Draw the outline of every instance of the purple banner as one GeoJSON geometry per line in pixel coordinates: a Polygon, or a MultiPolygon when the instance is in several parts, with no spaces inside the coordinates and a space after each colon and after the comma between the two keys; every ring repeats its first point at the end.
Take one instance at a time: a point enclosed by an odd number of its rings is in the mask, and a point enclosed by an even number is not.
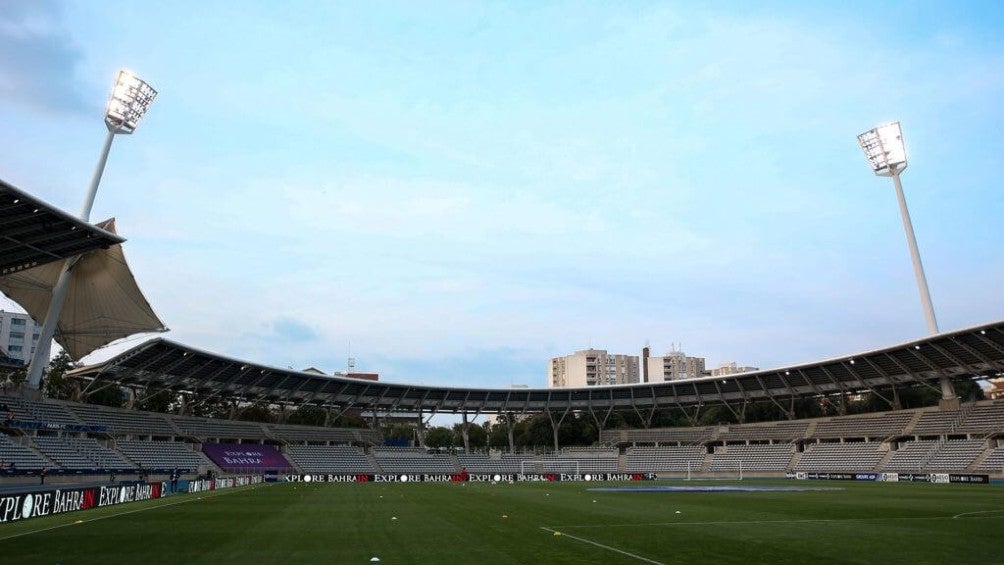
{"type": "Polygon", "coordinates": [[[205,443],[202,451],[223,470],[280,470],[289,469],[293,467],[273,446],[254,444],[217,444],[205,443]]]}

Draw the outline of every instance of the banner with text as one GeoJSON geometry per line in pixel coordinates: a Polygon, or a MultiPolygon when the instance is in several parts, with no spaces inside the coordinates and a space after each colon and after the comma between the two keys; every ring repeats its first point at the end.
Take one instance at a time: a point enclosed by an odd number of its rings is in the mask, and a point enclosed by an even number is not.
{"type": "Polygon", "coordinates": [[[289,482],[346,482],[350,483],[387,482],[405,483],[410,482],[487,482],[491,483],[510,482],[592,481],[632,481],[653,480],[657,478],[655,473],[614,473],[568,474],[553,473],[541,474],[484,474],[473,473],[465,475],[455,474],[320,474],[286,475],[285,480],[289,482]]]}
{"type": "Polygon", "coordinates": [[[4,523],[86,509],[160,498],[162,490],[161,483],[131,483],[118,485],[80,488],[70,488],[12,494],[0,497],[0,523],[4,523]]]}
{"type": "Polygon", "coordinates": [[[223,444],[205,443],[202,451],[221,468],[225,470],[239,469],[244,470],[287,470],[293,467],[286,458],[272,446],[257,444],[223,444]]]}
{"type": "Polygon", "coordinates": [[[785,476],[789,479],[830,480],[876,481],[889,482],[911,482],[940,483],[944,484],[953,483],[989,484],[989,475],[931,473],[840,473],[786,472],[785,476]]]}

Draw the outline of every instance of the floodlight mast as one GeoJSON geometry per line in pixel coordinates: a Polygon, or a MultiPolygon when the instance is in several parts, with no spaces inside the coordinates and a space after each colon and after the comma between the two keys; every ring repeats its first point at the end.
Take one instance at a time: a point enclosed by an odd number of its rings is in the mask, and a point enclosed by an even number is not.
{"type": "MultiPolygon", "coordinates": [[[[919,294],[924,312],[927,329],[932,336],[940,333],[915,235],[900,178],[900,174],[906,169],[908,163],[900,123],[896,121],[882,124],[859,135],[858,140],[867,160],[876,176],[887,176],[892,177],[897,196],[901,216],[910,253],[919,294]]],[[[956,399],[954,388],[947,376],[941,375],[940,380],[943,400],[956,399]]]]}
{"type": "MultiPolygon", "coordinates": [[[[88,222],[96,195],[110,151],[115,134],[132,134],[138,126],[157,94],[155,89],[131,72],[123,69],[119,71],[115,84],[106,105],[104,121],[108,131],[79,216],[81,220],[88,222]]],[[[28,391],[38,391],[41,384],[42,373],[49,360],[51,344],[66,297],[69,285],[71,272],[80,257],[79,255],[65,261],[59,277],[53,289],[49,307],[29,366],[26,382],[28,391]]]]}

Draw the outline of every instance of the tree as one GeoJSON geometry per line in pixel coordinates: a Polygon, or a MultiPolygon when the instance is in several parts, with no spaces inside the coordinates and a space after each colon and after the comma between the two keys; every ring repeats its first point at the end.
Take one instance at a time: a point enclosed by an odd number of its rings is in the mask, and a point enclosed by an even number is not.
{"type": "Polygon", "coordinates": [[[591,415],[584,412],[568,414],[559,427],[559,442],[561,446],[588,446],[592,445],[598,441],[598,432],[591,415]]]}
{"type": "Polygon", "coordinates": [[[206,393],[191,393],[186,395],[186,412],[191,415],[196,416],[223,419],[228,419],[233,412],[236,404],[232,398],[227,398],[213,395],[206,393]]]}
{"type": "Polygon", "coordinates": [[[136,404],[136,409],[144,411],[165,413],[169,412],[177,400],[177,394],[169,390],[163,390],[143,398],[140,402],[136,404]]]}
{"type": "Polygon", "coordinates": [[[313,426],[324,426],[327,414],[326,410],[318,406],[304,405],[299,407],[290,414],[287,419],[287,423],[291,424],[313,426]]]}
{"type": "Polygon", "coordinates": [[[553,435],[550,420],[546,414],[537,414],[517,425],[517,434],[514,442],[519,446],[528,447],[553,447],[553,435]]]}
{"type": "Polygon", "coordinates": [[[735,423],[736,419],[735,416],[729,409],[722,405],[714,405],[708,407],[701,413],[698,424],[703,426],[735,423]]]}
{"type": "Polygon", "coordinates": [[[426,432],[425,441],[426,446],[433,448],[446,448],[453,447],[454,443],[454,435],[451,429],[444,427],[433,427],[426,432]]]}
{"type": "MultiPolygon", "coordinates": [[[[487,445],[487,433],[483,426],[471,423],[468,427],[468,442],[471,450],[482,449],[487,445]]],[[[454,436],[454,445],[459,446],[464,446],[462,431],[463,423],[458,423],[453,426],[454,436]]]]}
{"type": "Polygon", "coordinates": [[[85,403],[113,407],[122,407],[125,397],[123,390],[120,386],[115,385],[111,385],[99,389],[94,392],[87,394],[84,399],[85,403]]]}
{"type": "Polygon", "coordinates": [[[495,449],[509,450],[508,435],[508,428],[505,422],[500,420],[490,425],[490,430],[488,434],[488,447],[495,449]]]}
{"type": "Polygon", "coordinates": [[[398,423],[384,428],[383,435],[385,439],[396,440],[413,441],[415,431],[414,427],[407,424],[402,424],[398,423]]]}
{"type": "Polygon", "coordinates": [[[366,421],[360,416],[348,414],[343,414],[334,418],[330,423],[331,427],[350,428],[365,428],[369,427],[366,421]]]}
{"type": "Polygon", "coordinates": [[[239,410],[236,419],[243,421],[270,423],[276,422],[276,413],[267,406],[263,404],[255,404],[239,410]]]}
{"type": "Polygon", "coordinates": [[[60,351],[50,362],[45,373],[43,388],[43,392],[47,397],[59,400],[71,400],[78,389],[77,384],[66,378],[65,373],[74,368],[75,364],[68,354],[64,351],[60,351]]]}
{"type": "Polygon", "coordinates": [[[978,382],[972,379],[966,379],[954,382],[954,387],[957,394],[961,400],[966,402],[970,401],[985,400],[985,395],[984,391],[978,382]]]}
{"type": "Polygon", "coordinates": [[[0,374],[0,380],[3,384],[3,388],[2,390],[5,394],[14,390],[26,379],[26,367],[19,367],[17,368],[11,368],[0,374]]]}
{"type": "Polygon", "coordinates": [[[677,408],[663,408],[656,411],[652,421],[652,427],[658,428],[665,427],[674,427],[689,426],[690,422],[687,418],[686,414],[677,408]]]}

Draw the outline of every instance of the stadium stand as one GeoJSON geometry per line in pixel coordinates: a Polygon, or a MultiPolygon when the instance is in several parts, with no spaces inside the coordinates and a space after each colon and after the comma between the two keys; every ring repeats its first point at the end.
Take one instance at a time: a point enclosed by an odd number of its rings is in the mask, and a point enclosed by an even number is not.
{"type": "Polygon", "coordinates": [[[472,473],[495,473],[514,474],[519,473],[524,462],[535,461],[540,461],[543,457],[532,454],[521,454],[497,453],[489,454],[458,454],[457,458],[460,465],[472,473]]]}
{"type": "Polygon", "coordinates": [[[827,420],[820,421],[816,426],[813,437],[820,438],[885,438],[902,435],[904,428],[914,416],[913,412],[900,411],[866,415],[831,418],[827,420]]]}
{"type": "Polygon", "coordinates": [[[144,436],[171,437],[183,434],[171,424],[169,418],[164,414],[122,409],[86,404],[68,404],[64,406],[83,423],[96,426],[105,426],[108,432],[120,434],[128,434],[144,436]]]}
{"type": "Polygon", "coordinates": [[[919,420],[908,433],[917,436],[921,436],[938,435],[947,432],[954,431],[956,423],[962,415],[961,410],[927,410],[922,413],[919,420]]]}
{"type": "Polygon", "coordinates": [[[75,417],[62,403],[52,402],[36,402],[23,399],[18,397],[2,396],[0,400],[0,404],[5,404],[15,413],[15,419],[58,424],[85,425],[82,421],[75,417]]]}
{"type": "Polygon", "coordinates": [[[767,441],[771,440],[790,441],[804,437],[809,425],[809,421],[795,421],[791,422],[783,422],[730,426],[727,431],[718,433],[717,439],[724,442],[743,441],[767,441]]]}
{"type": "Polygon", "coordinates": [[[170,419],[183,435],[204,440],[211,440],[215,441],[244,439],[251,440],[258,440],[271,439],[263,424],[257,423],[232,420],[219,420],[199,417],[181,416],[174,416],[170,419]]]}
{"type": "Polygon", "coordinates": [[[562,453],[571,457],[587,457],[591,456],[596,457],[604,457],[615,456],[619,453],[617,450],[609,447],[601,446],[576,446],[572,447],[566,447],[562,449],[562,453]]]}
{"type": "Polygon", "coordinates": [[[149,470],[160,470],[178,468],[201,472],[206,469],[216,469],[214,465],[200,452],[193,451],[190,447],[181,442],[162,441],[119,440],[115,443],[117,449],[142,469],[149,470]]]}
{"type": "Polygon", "coordinates": [[[898,450],[894,451],[892,455],[882,468],[886,471],[897,471],[906,472],[923,470],[927,463],[933,455],[938,445],[937,441],[911,441],[902,443],[898,450]]]}
{"type": "Polygon", "coordinates": [[[14,419],[24,421],[31,421],[35,420],[35,415],[28,409],[28,403],[18,397],[6,396],[0,396],[0,405],[6,406],[9,414],[14,419]]]}
{"type": "Polygon", "coordinates": [[[38,436],[32,439],[36,446],[48,457],[65,469],[87,470],[92,469],[131,469],[137,467],[114,451],[99,444],[96,439],[53,436],[38,436]]]}
{"type": "Polygon", "coordinates": [[[427,453],[424,448],[379,447],[373,450],[377,464],[384,472],[395,473],[401,472],[428,473],[441,473],[454,474],[460,471],[449,455],[427,453]]]}
{"type": "Polygon", "coordinates": [[[741,465],[742,470],[763,471],[783,471],[787,469],[795,453],[795,445],[774,444],[772,445],[732,445],[722,448],[718,448],[714,454],[710,455],[710,464],[708,470],[712,472],[721,472],[734,470],[737,460],[741,465]]]}
{"type": "Polygon", "coordinates": [[[378,431],[369,429],[355,428],[332,428],[308,426],[269,424],[267,428],[272,437],[286,442],[321,443],[341,444],[358,443],[370,445],[379,445],[382,441],[382,437],[378,431]]]}
{"type": "Polygon", "coordinates": [[[457,457],[460,466],[466,469],[471,473],[508,473],[508,470],[503,468],[501,454],[497,453],[490,454],[480,453],[468,453],[466,454],[458,454],[457,457]]]}
{"type": "Polygon", "coordinates": [[[462,466],[472,473],[520,473],[524,462],[534,462],[527,472],[570,472],[573,463],[581,473],[618,472],[652,472],[678,475],[690,471],[717,473],[734,470],[740,461],[744,473],[777,474],[786,471],[988,472],[997,475],[1004,474],[1004,448],[995,446],[1004,435],[1004,401],[987,401],[965,404],[958,410],[920,409],[794,421],[640,430],[604,430],[601,434],[607,446],[568,448],[549,454],[431,454],[420,448],[375,447],[383,440],[378,430],[333,428],[248,422],[173,415],[60,401],[34,401],[4,395],[0,402],[8,406],[14,420],[0,437],[0,460],[14,462],[17,469],[62,469],[77,474],[98,473],[105,469],[151,470],[173,468],[219,470],[198,451],[205,442],[269,444],[279,448],[297,468],[309,473],[457,473],[462,466]]]}
{"type": "Polygon", "coordinates": [[[977,472],[998,473],[1004,474],[1004,445],[988,450],[986,457],[974,467],[977,472]]]}
{"type": "Polygon", "coordinates": [[[288,458],[306,473],[341,474],[366,474],[380,472],[371,460],[359,447],[349,446],[289,445],[286,454],[288,458]]]}
{"type": "Polygon", "coordinates": [[[12,463],[16,469],[39,469],[43,467],[51,467],[56,466],[54,462],[47,459],[33,449],[15,442],[12,438],[5,434],[0,433],[0,461],[4,462],[9,469],[12,463]]]}
{"type": "Polygon", "coordinates": [[[702,446],[668,446],[666,447],[636,447],[628,448],[626,452],[626,466],[625,471],[630,473],[639,472],[687,472],[688,466],[693,470],[702,466],[706,454],[706,448],[702,446]]]}
{"type": "Polygon", "coordinates": [[[974,440],[965,440],[947,441],[941,444],[926,465],[925,469],[931,471],[954,471],[968,469],[984,450],[985,442],[979,438],[974,440]]]}
{"type": "Polygon", "coordinates": [[[560,452],[524,458],[535,462],[533,472],[553,472],[564,467],[565,472],[572,469],[571,464],[575,463],[580,473],[613,473],[618,471],[619,461],[619,453],[616,449],[604,448],[566,448],[560,452]]]}
{"type": "Polygon", "coordinates": [[[614,430],[603,430],[600,434],[600,442],[608,444],[625,443],[639,444],[686,445],[691,445],[702,442],[710,438],[715,428],[710,427],[689,427],[687,428],[622,429],[614,430]]]}
{"type": "Polygon", "coordinates": [[[955,431],[974,433],[991,433],[1004,431],[1004,402],[996,402],[980,405],[975,405],[969,409],[955,431]]]}
{"type": "Polygon", "coordinates": [[[884,454],[879,448],[881,444],[874,442],[859,442],[857,443],[828,443],[810,444],[803,453],[794,470],[800,471],[835,472],[856,471],[867,471],[874,470],[881,460],[884,454]]]}

